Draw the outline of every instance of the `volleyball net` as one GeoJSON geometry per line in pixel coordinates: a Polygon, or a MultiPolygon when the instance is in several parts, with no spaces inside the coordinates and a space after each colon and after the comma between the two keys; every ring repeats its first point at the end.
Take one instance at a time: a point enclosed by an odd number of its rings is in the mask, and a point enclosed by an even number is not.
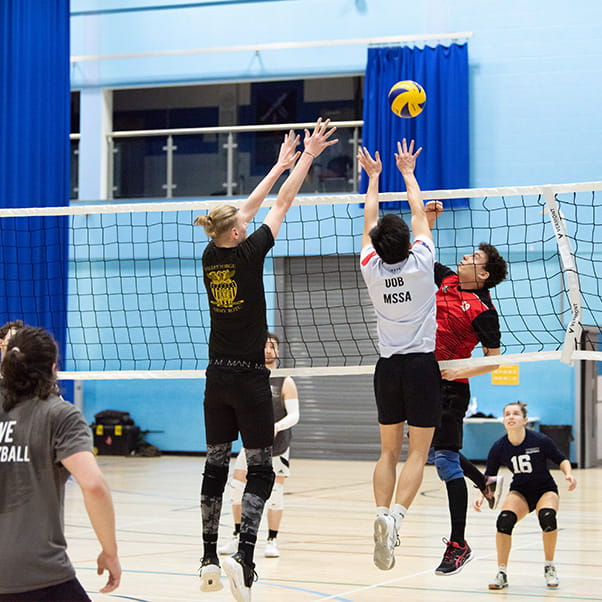
{"type": "MultiPolygon", "coordinates": [[[[242,199],[212,201],[98,205],[0,210],[4,240],[3,264],[24,261],[18,233],[29,219],[40,229],[56,228],[58,215],[67,231],[68,273],[58,277],[55,270],[44,270],[43,253],[37,270],[14,268],[33,280],[20,291],[30,291],[32,304],[44,309],[53,291],[67,289],[67,336],[63,377],[77,380],[135,378],[202,378],[207,361],[210,318],[200,257],[208,241],[203,229],[192,225],[195,216],[225,202],[240,206],[242,199]],[[15,250],[7,253],[7,240],[14,240],[15,250]]],[[[482,241],[495,245],[509,264],[508,279],[490,291],[501,320],[503,357],[457,360],[453,363],[490,364],[556,360],[570,363],[582,359],[602,359],[598,341],[602,322],[602,201],[602,182],[559,185],[424,192],[424,199],[441,199],[446,206],[433,231],[438,260],[454,269],[464,254],[472,252],[482,241]]],[[[378,357],[374,312],[359,270],[359,255],[363,225],[363,195],[300,196],[290,210],[264,267],[269,329],[280,335],[282,362],[277,373],[295,375],[370,374],[378,357]]],[[[379,198],[386,211],[409,217],[405,193],[382,193],[379,198]]],[[[274,198],[269,198],[248,231],[259,226],[274,198]]],[[[49,231],[46,240],[55,239],[49,231]]]]}

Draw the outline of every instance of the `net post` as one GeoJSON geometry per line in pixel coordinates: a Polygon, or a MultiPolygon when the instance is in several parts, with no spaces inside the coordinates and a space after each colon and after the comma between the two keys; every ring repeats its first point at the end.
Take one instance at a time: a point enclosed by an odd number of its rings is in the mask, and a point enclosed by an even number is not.
{"type": "Polygon", "coordinates": [[[554,187],[549,185],[543,187],[543,194],[553,230],[559,249],[562,272],[565,278],[571,313],[571,318],[566,330],[560,361],[573,366],[574,353],[577,349],[581,337],[582,325],[582,306],[578,273],[566,228],[566,223],[558,204],[554,187]]]}

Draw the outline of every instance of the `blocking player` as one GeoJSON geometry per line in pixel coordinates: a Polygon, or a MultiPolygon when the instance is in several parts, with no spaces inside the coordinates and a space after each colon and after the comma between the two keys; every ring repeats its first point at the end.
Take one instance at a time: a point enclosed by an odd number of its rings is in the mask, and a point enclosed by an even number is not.
{"type": "Polygon", "coordinates": [[[370,178],[364,210],[364,226],[360,259],[361,271],[376,313],[380,356],[375,369],[374,384],[382,452],[374,470],[373,482],[376,511],[374,526],[374,563],[381,570],[390,570],[395,564],[394,548],[398,543],[398,530],[420,486],[434,430],[440,420],[440,371],[434,354],[436,322],[435,290],[433,284],[435,250],[421,192],[413,171],[422,148],[414,151],[414,140],[408,146],[405,139],[397,145],[396,164],[405,181],[411,213],[411,227],[415,242],[412,246],[408,225],[399,216],[390,214],[378,219],[378,182],[382,167],[379,152],[373,158],[365,147],[358,152],[359,163],[370,178]],[[396,472],[401,450],[405,421],[409,431],[409,453],[399,477],[396,472]]]}

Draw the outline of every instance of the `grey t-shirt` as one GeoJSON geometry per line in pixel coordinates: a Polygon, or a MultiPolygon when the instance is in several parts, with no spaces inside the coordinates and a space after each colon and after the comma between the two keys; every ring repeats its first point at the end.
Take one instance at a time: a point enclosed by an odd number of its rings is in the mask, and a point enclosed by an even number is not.
{"type": "Polygon", "coordinates": [[[74,578],[75,572],[67,555],[64,533],[64,486],[70,474],[60,462],[75,453],[92,450],[91,432],[80,411],[68,402],[57,396],[52,396],[45,400],[34,399],[22,402],[8,412],[3,411],[0,398],[0,535],[0,593],[24,592],[63,583],[74,578]]]}

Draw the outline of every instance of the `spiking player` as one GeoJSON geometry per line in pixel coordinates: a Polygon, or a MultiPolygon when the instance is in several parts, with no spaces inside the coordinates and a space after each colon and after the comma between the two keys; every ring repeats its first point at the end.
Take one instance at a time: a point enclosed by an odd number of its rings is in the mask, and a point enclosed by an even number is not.
{"type": "MultiPolygon", "coordinates": [[[[505,405],[503,419],[507,434],[494,443],[488,455],[486,474],[492,476],[496,475],[500,466],[506,466],[513,474],[510,489],[497,520],[496,546],[497,550],[498,572],[489,589],[496,590],[508,587],[507,568],[512,540],[511,534],[516,523],[535,509],[541,529],[545,557],[544,576],[547,587],[556,588],[559,583],[554,562],[554,557],[558,534],[556,517],[559,506],[558,488],[547,466],[547,458],[558,465],[569,485],[569,491],[575,490],[577,483],[572,473],[571,464],[547,435],[526,428],[527,419],[526,404],[518,402],[505,405]]],[[[475,503],[475,509],[479,511],[484,499],[482,495],[475,503]]]]}
{"type": "MultiPolygon", "coordinates": [[[[435,263],[435,280],[437,287],[437,332],[435,353],[438,361],[468,358],[477,344],[481,343],[485,357],[500,355],[501,338],[498,314],[492,302],[489,290],[504,280],[507,274],[506,263],[494,246],[482,242],[478,249],[464,256],[457,267],[457,273],[440,263],[435,263]]],[[[470,390],[468,378],[493,371],[497,365],[456,369],[443,369],[441,385],[442,407],[441,424],[435,431],[433,442],[436,469],[441,480],[445,482],[451,522],[451,532],[443,558],[435,573],[441,576],[456,574],[472,557],[472,551],[465,539],[466,517],[468,501],[465,473],[487,496],[492,507],[497,500],[495,487],[499,495],[501,483],[487,482],[479,470],[460,454],[463,437],[463,422],[470,400],[470,390]]],[[[443,210],[441,202],[432,201],[427,204],[427,213],[431,227],[443,210]]]]}

